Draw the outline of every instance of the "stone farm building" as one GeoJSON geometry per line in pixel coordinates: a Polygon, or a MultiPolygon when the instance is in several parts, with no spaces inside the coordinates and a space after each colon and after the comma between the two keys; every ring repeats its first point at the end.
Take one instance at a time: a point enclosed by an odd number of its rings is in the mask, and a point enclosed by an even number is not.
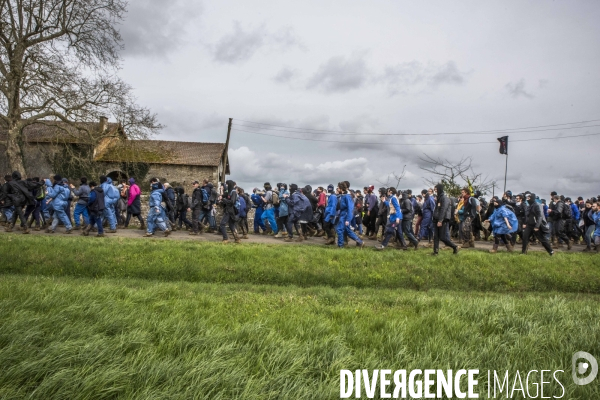
{"type": "MultiPolygon", "coordinates": [[[[163,182],[169,182],[172,186],[181,185],[190,190],[192,181],[206,179],[216,183],[220,181],[223,174],[229,175],[228,143],[212,143],[147,140],[130,140],[119,123],[109,123],[105,118],[101,118],[99,123],[79,123],[75,126],[55,121],[42,121],[24,128],[24,140],[22,145],[27,178],[36,176],[46,178],[58,173],[72,181],[77,185],[82,174],[89,174],[88,179],[98,179],[98,175],[104,174],[115,180],[134,176],[139,182],[144,184],[152,177],[158,178],[163,182]],[[72,166],[75,153],[85,162],[72,166]]],[[[0,173],[11,173],[6,156],[6,130],[0,129],[0,173]]]]}

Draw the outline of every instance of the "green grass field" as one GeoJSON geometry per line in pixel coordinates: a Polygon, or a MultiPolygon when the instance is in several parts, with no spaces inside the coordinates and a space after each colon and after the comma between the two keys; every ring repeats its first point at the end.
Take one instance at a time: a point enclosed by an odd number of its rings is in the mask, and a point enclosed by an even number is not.
{"type": "MultiPolygon", "coordinates": [[[[600,356],[600,258],[584,254],[560,254],[551,259],[542,253],[526,256],[466,251],[456,257],[446,252],[434,259],[425,252],[334,250],[311,246],[224,245],[126,239],[91,240],[5,235],[0,245],[0,398],[70,399],[123,398],[164,399],[339,399],[339,369],[440,369],[479,368],[481,397],[486,398],[487,370],[566,370],[561,378],[568,399],[591,399],[600,397],[600,381],[578,388],[570,378],[571,355],[579,349],[600,356]]],[[[560,395],[560,386],[546,385],[548,392],[560,395]]]]}

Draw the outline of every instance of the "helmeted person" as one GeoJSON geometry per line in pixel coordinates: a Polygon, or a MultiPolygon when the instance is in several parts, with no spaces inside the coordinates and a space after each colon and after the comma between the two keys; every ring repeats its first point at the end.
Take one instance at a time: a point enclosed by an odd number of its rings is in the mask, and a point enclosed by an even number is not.
{"type": "Polygon", "coordinates": [[[279,238],[283,237],[282,232],[287,225],[288,220],[289,216],[289,208],[287,203],[284,199],[290,195],[290,193],[288,189],[288,185],[285,183],[280,183],[278,186],[280,203],[279,208],[279,216],[277,220],[278,228],[278,234],[274,237],[279,238]]]}
{"type": "Polygon", "coordinates": [[[47,189],[47,205],[53,209],[54,213],[52,224],[46,230],[47,233],[55,233],[56,228],[60,220],[65,225],[66,231],[65,233],[69,234],[72,233],[72,227],[71,222],[66,213],[65,210],[70,193],[70,189],[64,184],[60,175],[55,175],[53,184],[47,178],[45,182],[47,189]]]}
{"type": "Polygon", "coordinates": [[[523,231],[522,254],[527,254],[529,242],[532,235],[540,241],[548,253],[552,256],[554,253],[547,237],[549,231],[549,227],[543,213],[543,206],[541,203],[537,203],[535,193],[525,194],[525,201],[524,206],[525,216],[523,221],[518,220],[522,225],[521,227],[523,231]]]}
{"type": "Polygon", "coordinates": [[[164,190],[157,178],[152,178],[150,182],[151,186],[151,190],[149,198],[149,207],[147,219],[147,231],[144,237],[152,237],[157,227],[164,232],[164,236],[167,237],[171,232],[167,224],[167,218],[166,211],[162,205],[164,190]]]}
{"type": "Polygon", "coordinates": [[[452,242],[448,234],[450,220],[452,216],[452,204],[450,199],[444,192],[444,188],[443,184],[438,184],[435,188],[437,196],[437,201],[432,216],[434,246],[432,255],[438,255],[439,249],[439,241],[441,240],[447,246],[452,248],[455,255],[459,252],[459,247],[452,242]]]}
{"type": "Polygon", "coordinates": [[[21,180],[21,175],[18,171],[14,171],[11,176],[12,179],[7,183],[5,195],[10,199],[15,210],[11,218],[7,223],[6,231],[11,232],[15,224],[18,216],[20,220],[22,229],[25,234],[29,233],[26,220],[23,211],[23,207],[30,205],[35,205],[35,198],[31,191],[38,188],[43,185],[39,182],[27,181],[21,180]]]}
{"type": "Polygon", "coordinates": [[[491,201],[494,205],[494,210],[489,219],[490,224],[494,235],[494,243],[493,247],[490,251],[490,253],[496,253],[501,239],[509,252],[513,252],[513,247],[511,243],[511,236],[517,229],[518,221],[515,214],[509,206],[506,201],[501,201],[496,195],[491,201]]]}
{"type": "Polygon", "coordinates": [[[267,234],[272,232],[277,236],[278,229],[275,217],[275,212],[274,199],[272,187],[270,183],[266,182],[264,185],[265,193],[261,196],[264,204],[264,210],[261,216],[264,225],[266,226],[266,222],[268,221],[269,225],[266,230],[267,234]]]}
{"type": "Polygon", "coordinates": [[[338,215],[338,205],[339,201],[338,196],[334,191],[334,187],[331,183],[327,188],[327,198],[326,207],[324,213],[324,219],[323,228],[325,233],[327,237],[326,245],[331,245],[335,243],[335,232],[334,230],[337,223],[338,215]]]}
{"type": "Polygon", "coordinates": [[[228,243],[227,227],[228,225],[235,239],[235,243],[241,243],[237,230],[236,225],[238,217],[239,207],[238,195],[235,182],[231,180],[227,180],[225,190],[220,202],[223,208],[223,216],[221,220],[220,227],[223,238],[223,243],[228,243]]]}
{"type": "Polygon", "coordinates": [[[106,233],[116,233],[117,225],[116,215],[115,210],[115,206],[120,196],[118,189],[112,184],[112,180],[110,177],[102,176],[100,178],[100,183],[105,195],[105,205],[104,216],[107,220],[110,228],[106,233]]]}
{"type": "Polygon", "coordinates": [[[348,192],[349,188],[347,181],[337,183],[341,193],[339,201],[340,205],[340,209],[339,220],[336,227],[336,231],[338,236],[337,240],[338,248],[343,248],[344,244],[344,238],[345,234],[349,238],[355,241],[357,246],[362,249],[364,245],[364,243],[355,233],[350,227],[353,218],[354,204],[352,198],[348,192]]]}
{"type": "Polygon", "coordinates": [[[582,251],[587,252],[593,251],[591,247],[593,238],[593,233],[595,230],[595,223],[593,217],[594,212],[593,207],[593,202],[590,200],[586,201],[583,209],[581,212],[581,218],[584,224],[583,227],[583,233],[584,239],[586,243],[586,248],[582,251]]]}
{"type": "Polygon", "coordinates": [[[78,197],[74,212],[74,216],[75,224],[74,230],[80,230],[81,217],[83,220],[83,229],[85,229],[89,223],[88,206],[91,189],[87,182],[87,178],[83,176],[80,180],[80,187],[76,189],[72,184],[70,189],[73,189],[73,195],[78,197]]]}
{"type": "Polygon", "coordinates": [[[400,205],[402,215],[401,228],[401,233],[405,234],[408,239],[416,250],[418,247],[419,242],[415,237],[413,233],[413,228],[412,228],[414,216],[414,207],[413,200],[410,196],[409,190],[402,193],[400,205]]]}
{"type": "Polygon", "coordinates": [[[386,204],[389,208],[389,216],[384,233],[384,237],[382,241],[381,245],[374,247],[378,250],[382,250],[386,248],[391,238],[395,237],[401,245],[403,250],[407,249],[406,243],[402,234],[402,228],[403,214],[400,205],[396,196],[398,191],[393,187],[388,188],[387,197],[385,201],[386,204]]]}
{"type": "Polygon", "coordinates": [[[256,234],[260,233],[260,228],[266,233],[266,227],[262,219],[262,214],[264,211],[264,201],[263,201],[258,188],[254,188],[251,197],[252,202],[255,209],[254,224],[254,233],[256,234]]]}
{"type": "Polygon", "coordinates": [[[433,214],[435,210],[436,204],[435,200],[433,197],[433,195],[426,190],[422,190],[422,194],[424,197],[422,209],[423,219],[422,217],[419,239],[426,239],[430,241],[432,237],[433,223],[433,214]]]}
{"type": "Polygon", "coordinates": [[[96,226],[97,230],[97,237],[104,237],[103,226],[103,219],[105,204],[105,196],[102,187],[91,181],[89,187],[90,187],[90,191],[88,199],[88,206],[89,224],[82,230],[82,235],[88,236],[92,226],[96,226]]]}

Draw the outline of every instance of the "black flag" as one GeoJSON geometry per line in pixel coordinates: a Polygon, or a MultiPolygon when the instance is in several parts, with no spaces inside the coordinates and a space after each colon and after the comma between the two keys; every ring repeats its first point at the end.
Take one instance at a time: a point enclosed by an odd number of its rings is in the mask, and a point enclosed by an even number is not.
{"type": "Polygon", "coordinates": [[[500,148],[499,150],[500,154],[508,154],[508,136],[503,136],[505,137],[497,138],[497,139],[500,143],[500,148]]]}

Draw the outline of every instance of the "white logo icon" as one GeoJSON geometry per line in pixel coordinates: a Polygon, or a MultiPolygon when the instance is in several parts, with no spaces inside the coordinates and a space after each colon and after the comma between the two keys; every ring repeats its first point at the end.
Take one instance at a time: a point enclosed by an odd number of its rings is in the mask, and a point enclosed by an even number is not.
{"type": "Polygon", "coordinates": [[[573,354],[572,359],[572,377],[576,385],[586,385],[592,382],[596,377],[598,373],[598,364],[596,359],[590,354],[586,352],[580,351],[573,354]],[[584,375],[585,373],[589,372],[588,376],[583,378],[579,378],[578,375],[584,375]],[[586,360],[583,362],[579,360],[586,360]]]}

